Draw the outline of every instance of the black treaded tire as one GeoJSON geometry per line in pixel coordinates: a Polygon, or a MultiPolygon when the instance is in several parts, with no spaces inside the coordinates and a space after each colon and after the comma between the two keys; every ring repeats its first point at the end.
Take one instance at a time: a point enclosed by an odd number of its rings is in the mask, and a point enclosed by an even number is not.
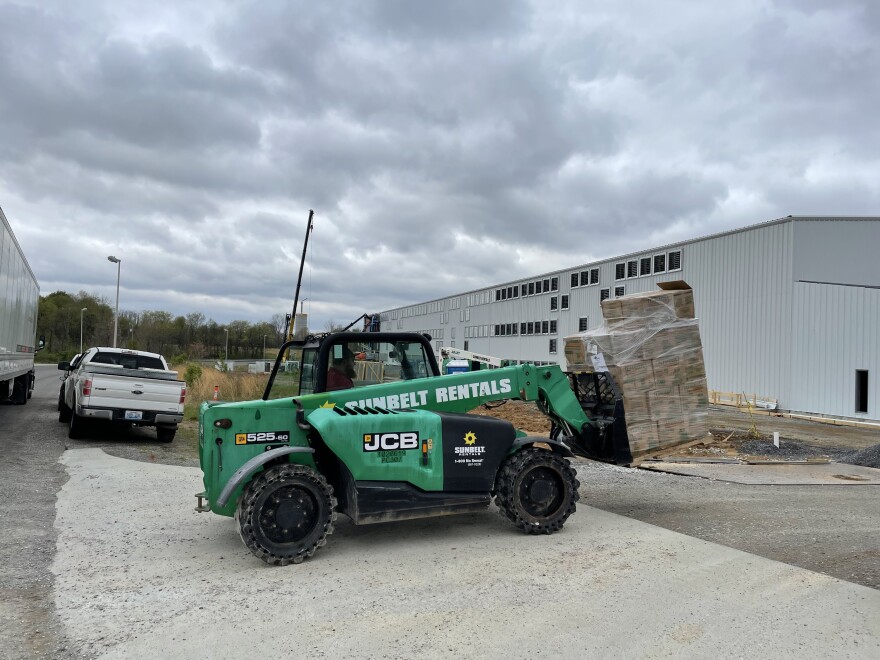
{"type": "Polygon", "coordinates": [[[321,474],[310,467],[296,464],[285,464],[272,467],[260,473],[246,487],[237,507],[235,517],[242,540],[255,555],[268,564],[281,566],[300,563],[326,543],[327,536],[333,532],[337,515],[336,508],[337,502],[332,488],[321,474]]]}
{"type": "Polygon", "coordinates": [[[68,437],[71,439],[78,439],[83,436],[85,421],[82,417],[78,416],[73,409],[68,408],[69,413],[68,422],[68,437]]]}
{"type": "Polygon", "coordinates": [[[161,427],[156,427],[156,433],[158,441],[164,443],[168,443],[172,442],[175,436],[177,428],[161,427]]]}
{"type": "Polygon", "coordinates": [[[502,515],[527,534],[550,534],[561,529],[567,519],[576,509],[576,503],[579,499],[579,482],[576,477],[576,472],[565,458],[545,449],[526,448],[507,458],[500,468],[496,482],[496,502],[502,515]]]}
{"type": "Polygon", "coordinates": [[[68,423],[70,419],[71,410],[64,401],[63,394],[64,390],[62,388],[59,394],[58,408],[59,412],[59,422],[68,423]]]}

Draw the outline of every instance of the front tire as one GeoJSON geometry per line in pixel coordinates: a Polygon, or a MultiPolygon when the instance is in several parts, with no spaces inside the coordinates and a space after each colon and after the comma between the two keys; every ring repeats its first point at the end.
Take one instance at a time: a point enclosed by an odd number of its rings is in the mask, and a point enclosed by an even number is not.
{"type": "Polygon", "coordinates": [[[295,464],[282,464],[263,471],[247,485],[239,502],[235,515],[241,537],[247,547],[258,557],[268,564],[281,566],[300,563],[326,543],[327,536],[333,532],[337,504],[332,488],[321,474],[309,467],[295,464]]]}
{"type": "Polygon", "coordinates": [[[496,501],[501,513],[526,534],[550,534],[561,529],[567,519],[576,509],[576,503],[579,499],[579,484],[574,470],[565,458],[544,449],[531,448],[520,451],[507,459],[501,466],[496,482],[496,501]]]}

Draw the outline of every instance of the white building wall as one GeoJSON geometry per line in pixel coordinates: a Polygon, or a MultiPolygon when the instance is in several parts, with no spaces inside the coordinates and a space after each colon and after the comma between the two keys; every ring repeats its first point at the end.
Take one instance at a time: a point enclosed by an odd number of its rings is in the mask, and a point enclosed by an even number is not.
{"type": "Polygon", "coordinates": [[[877,255],[880,250],[880,221],[873,219],[829,219],[817,218],[803,219],[799,218],[795,221],[793,275],[795,281],[868,286],[880,286],[880,262],[877,255]]]}
{"type": "Polygon", "coordinates": [[[793,223],[785,222],[703,240],[687,245],[683,251],[684,278],[694,289],[696,314],[699,319],[709,388],[714,390],[777,398],[783,407],[790,394],[791,289],[791,242],[793,223]]]}
{"type": "Polygon", "coordinates": [[[880,419],[880,289],[856,286],[845,286],[797,282],[794,287],[793,325],[798,330],[792,334],[791,352],[792,358],[792,390],[789,408],[794,410],[876,420],[880,419]],[[868,370],[868,411],[865,415],[855,411],[855,386],[856,370],[868,370]]]}

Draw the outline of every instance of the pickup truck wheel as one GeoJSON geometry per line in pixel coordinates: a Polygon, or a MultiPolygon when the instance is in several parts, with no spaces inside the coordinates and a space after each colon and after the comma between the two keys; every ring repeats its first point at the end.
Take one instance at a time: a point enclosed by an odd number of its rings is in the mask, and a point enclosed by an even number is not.
{"type": "Polygon", "coordinates": [[[59,396],[58,408],[59,412],[59,422],[66,423],[70,422],[71,410],[65,403],[63,397],[63,391],[59,396]]]}
{"type": "Polygon", "coordinates": [[[69,413],[68,422],[68,437],[71,439],[78,439],[82,437],[86,420],[76,414],[73,410],[68,408],[69,413]]]}
{"type": "Polygon", "coordinates": [[[175,436],[177,428],[160,427],[156,427],[157,438],[159,442],[168,443],[172,442],[175,436]]]}
{"type": "Polygon", "coordinates": [[[576,503],[579,499],[579,484],[574,470],[565,458],[543,449],[530,448],[521,451],[508,458],[500,469],[496,485],[496,501],[501,513],[526,534],[550,534],[562,528],[566,520],[576,510],[576,503]]]}
{"type": "Polygon", "coordinates": [[[284,464],[267,469],[254,478],[246,487],[238,505],[235,516],[242,540],[254,554],[268,564],[281,566],[300,563],[326,543],[327,536],[332,533],[337,515],[335,510],[337,502],[332,488],[323,476],[309,467],[295,464],[284,464]]]}

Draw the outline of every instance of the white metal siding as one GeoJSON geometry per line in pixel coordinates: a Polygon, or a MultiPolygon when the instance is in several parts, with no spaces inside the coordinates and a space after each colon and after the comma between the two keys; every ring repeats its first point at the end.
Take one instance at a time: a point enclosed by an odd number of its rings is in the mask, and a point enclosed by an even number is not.
{"type": "Polygon", "coordinates": [[[880,286],[880,264],[877,259],[880,248],[880,220],[829,220],[812,219],[795,221],[793,273],[795,281],[864,286],[880,286]]]}
{"type": "Polygon", "coordinates": [[[725,392],[756,394],[779,399],[782,404],[789,396],[791,313],[791,240],[793,225],[789,222],[705,240],[687,246],[683,253],[683,277],[694,289],[696,313],[699,319],[709,388],[725,392]]]}
{"type": "Polygon", "coordinates": [[[796,283],[794,287],[793,326],[798,331],[792,334],[792,393],[787,407],[796,410],[832,415],[880,420],[880,289],[862,287],[801,283],[796,283]],[[856,369],[867,369],[869,373],[868,414],[855,414],[855,373],[856,369]]]}

